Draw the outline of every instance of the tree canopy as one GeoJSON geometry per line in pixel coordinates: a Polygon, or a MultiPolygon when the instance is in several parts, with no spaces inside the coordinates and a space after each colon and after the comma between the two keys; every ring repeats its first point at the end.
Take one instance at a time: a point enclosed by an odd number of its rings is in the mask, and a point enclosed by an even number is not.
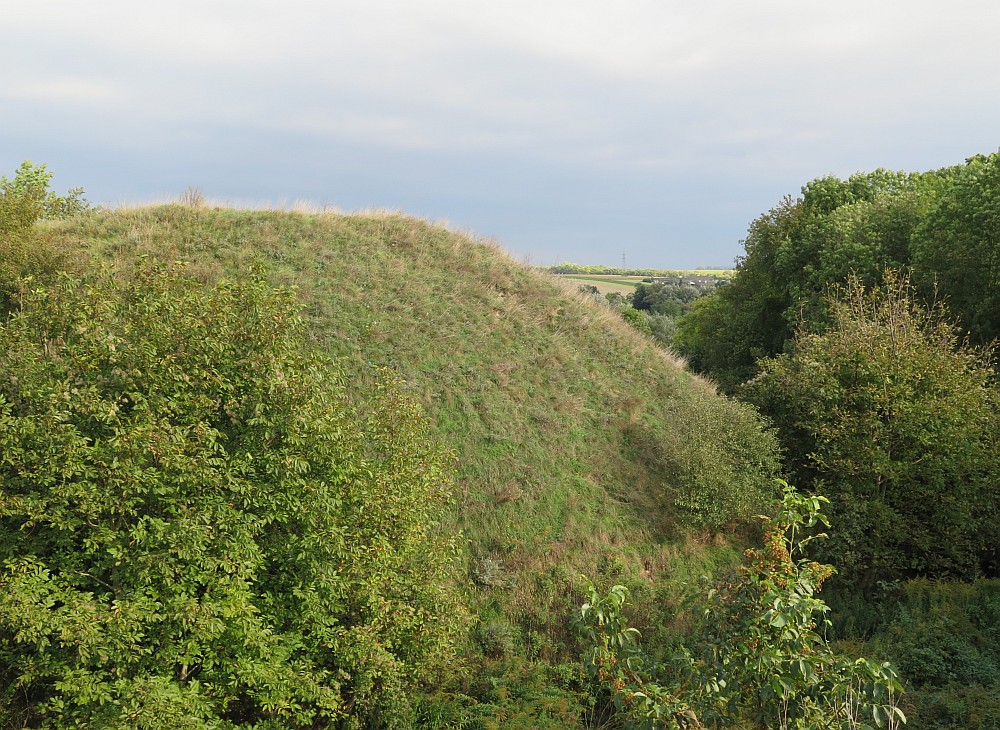
{"type": "Polygon", "coordinates": [[[985,344],[1000,337],[1000,154],[972,157],[966,165],[957,171],[953,182],[941,195],[914,233],[914,272],[923,291],[929,296],[937,290],[947,298],[949,307],[975,341],[985,344]]]}
{"type": "MultiPolygon", "coordinates": [[[[752,223],[744,242],[745,253],[730,284],[692,307],[691,312],[679,320],[677,344],[695,369],[712,375],[727,391],[754,375],[758,359],[779,354],[802,321],[817,332],[828,324],[824,297],[828,287],[854,276],[867,285],[879,284],[883,271],[916,269],[915,280],[922,285],[926,279],[931,285],[920,288],[923,298],[932,299],[934,276],[941,280],[941,293],[949,296],[967,281],[963,276],[968,260],[949,262],[952,279],[939,274],[946,266],[930,270],[931,254],[914,257],[921,240],[928,240],[928,224],[936,216],[950,217],[937,202],[955,194],[956,182],[967,176],[966,168],[956,167],[924,173],[906,173],[883,170],[852,175],[846,181],[829,175],[806,183],[799,198],[786,198],[752,223]]],[[[997,191],[984,191],[979,207],[998,206],[997,191]]],[[[981,238],[992,235],[988,226],[981,229],[981,238]]],[[[997,278],[986,265],[983,276],[997,278]]],[[[968,318],[968,324],[974,326],[980,321],[968,318]]]]}

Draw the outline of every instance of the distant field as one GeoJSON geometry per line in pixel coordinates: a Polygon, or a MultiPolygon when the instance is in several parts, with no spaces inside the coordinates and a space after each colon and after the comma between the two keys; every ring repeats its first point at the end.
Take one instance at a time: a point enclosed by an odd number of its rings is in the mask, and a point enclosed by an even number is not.
{"type": "MultiPolygon", "coordinates": [[[[625,295],[633,292],[636,285],[649,277],[639,276],[628,276],[612,274],[558,274],[557,276],[562,279],[596,286],[602,295],[613,292],[617,292],[625,295]]],[[[671,273],[672,275],[683,276],[687,275],[696,276],[717,276],[721,278],[731,278],[732,270],[706,270],[679,270],[671,273]]]]}
{"type": "Polygon", "coordinates": [[[637,283],[641,283],[644,277],[638,276],[604,275],[574,274],[561,274],[559,278],[570,281],[596,286],[602,295],[613,292],[617,292],[625,295],[633,292],[637,283]]]}

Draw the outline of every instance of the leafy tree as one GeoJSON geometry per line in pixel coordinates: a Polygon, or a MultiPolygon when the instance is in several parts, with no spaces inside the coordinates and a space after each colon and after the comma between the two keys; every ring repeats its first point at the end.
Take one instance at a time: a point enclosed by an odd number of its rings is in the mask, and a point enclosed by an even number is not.
{"type": "Polygon", "coordinates": [[[671,347],[673,346],[676,329],[674,318],[666,315],[654,314],[648,317],[648,319],[653,338],[664,347],[671,347]]]}
{"type": "Polygon", "coordinates": [[[24,161],[12,179],[0,175],[0,311],[9,309],[13,296],[22,289],[20,281],[24,275],[53,271],[58,257],[54,252],[47,250],[27,234],[38,220],[67,217],[86,212],[91,206],[83,197],[83,188],[73,188],[64,196],[59,196],[49,188],[52,175],[44,165],[35,166],[29,161],[24,161]]]}
{"type": "Polygon", "coordinates": [[[408,724],[414,687],[448,667],[462,610],[448,579],[454,548],[433,527],[447,497],[448,456],[430,444],[423,418],[389,381],[362,413],[351,408],[336,367],[308,350],[292,292],[272,290],[257,279],[205,288],[174,270],[152,270],[122,282],[112,271],[27,292],[20,307],[0,329],[0,726],[177,728],[391,726],[408,724]]]}
{"type": "Polygon", "coordinates": [[[68,217],[82,213],[89,209],[89,204],[83,197],[83,188],[72,188],[66,195],[60,196],[50,189],[52,173],[47,170],[44,164],[37,166],[26,160],[21,165],[13,178],[9,179],[5,176],[0,176],[0,235],[8,234],[29,229],[37,220],[68,217]]]}
{"type": "Polygon", "coordinates": [[[625,297],[619,292],[612,291],[605,294],[605,299],[609,305],[616,309],[620,309],[626,307],[631,306],[625,297]]]}
{"type": "Polygon", "coordinates": [[[660,283],[641,283],[636,285],[635,291],[632,296],[632,306],[637,309],[649,312],[654,315],[664,315],[675,318],[690,308],[691,303],[700,297],[709,292],[709,289],[683,285],[660,283]]]}
{"type": "Polygon", "coordinates": [[[870,285],[879,283],[883,270],[909,266],[914,233],[940,193],[948,184],[954,171],[947,169],[930,173],[912,174],[882,170],[852,176],[845,181],[829,175],[806,184],[799,199],[787,198],[751,225],[733,281],[706,300],[699,300],[678,323],[677,345],[695,369],[709,374],[729,391],[756,374],[756,360],[780,354],[801,323],[818,332],[828,325],[824,295],[829,285],[844,282],[852,274],[870,285]]]}
{"type": "Polygon", "coordinates": [[[977,343],[987,343],[1000,337],[1000,152],[972,158],[956,174],[955,179],[922,222],[915,235],[914,254],[917,280],[927,297],[933,296],[936,289],[946,297],[951,310],[977,343]]]}
{"type": "Polygon", "coordinates": [[[631,325],[640,332],[646,335],[653,336],[652,328],[647,314],[630,306],[623,306],[619,311],[623,318],[631,325]]]}
{"type": "Polygon", "coordinates": [[[736,575],[719,582],[700,599],[695,612],[697,627],[691,647],[682,646],[669,665],[658,665],[641,649],[638,630],[630,627],[622,612],[627,600],[626,588],[615,585],[605,596],[591,586],[590,600],[581,607],[578,623],[587,645],[584,662],[589,672],[610,694],[619,712],[639,728],[843,728],[898,727],[906,718],[896,704],[902,688],[891,665],[839,655],[829,645],[817,625],[828,626],[826,604],[816,595],[833,568],[804,558],[803,548],[816,537],[807,535],[815,525],[828,524],[821,510],[824,497],[800,495],[785,483],[783,498],[773,517],[765,519],[764,548],[746,551],[747,560],[736,575]]]}
{"type": "Polygon", "coordinates": [[[812,491],[829,495],[836,527],[823,555],[841,566],[848,580],[869,589],[877,582],[918,575],[975,577],[994,538],[998,504],[994,486],[997,451],[998,408],[987,353],[964,346],[940,308],[928,311],[917,304],[907,280],[889,272],[885,286],[867,290],[857,278],[832,293],[827,302],[831,329],[820,335],[800,329],[791,352],[762,362],[760,375],[745,386],[741,394],[774,420],[788,454],[788,464],[796,478],[812,491]]]}

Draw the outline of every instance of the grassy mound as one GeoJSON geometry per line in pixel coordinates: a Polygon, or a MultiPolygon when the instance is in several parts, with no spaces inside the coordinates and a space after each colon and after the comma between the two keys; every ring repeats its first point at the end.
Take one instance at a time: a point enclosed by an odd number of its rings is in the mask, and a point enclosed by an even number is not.
{"type": "Polygon", "coordinates": [[[340,357],[361,400],[380,368],[395,370],[428,413],[438,438],[458,455],[452,525],[466,540],[470,589],[485,621],[502,621],[500,646],[481,650],[502,653],[540,636],[541,654],[561,652],[576,578],[581,573],[641,581],[683,573],[707,555],[690,536],[725,527],[759,510],[770,499],[777,462],[775,442],[752,409],[717,395],[712,385],[684,371],[678,361],[638,333],[606,306],[508,257],[494,245],[402,215],[381,213],[351,215],[247,211],[173,205],[102,212],[82,219],[46,224],[41,234],[71,260],[105,261],[126,273],[142,259],[187,261],[192,273],[207,281],[253,268],[299,292],[315,344],[340,357]]]}

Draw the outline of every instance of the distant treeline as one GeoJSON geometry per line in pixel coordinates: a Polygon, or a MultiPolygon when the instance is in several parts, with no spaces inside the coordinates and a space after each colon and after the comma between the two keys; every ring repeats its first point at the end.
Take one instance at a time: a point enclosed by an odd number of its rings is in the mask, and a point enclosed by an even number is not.
{"type": "Polygon", "coordinates": [[[546,271],[553,274],[577,274],[655,277],[665,277],[682,276],[694,273],[709,274],[723,278],[729,278],[733,273],[732,269],[708,267],[689,269],[677,269],[629,268],[598,265],[583,265],[566,262],[556,265],[542,268],[546,271]]]}

